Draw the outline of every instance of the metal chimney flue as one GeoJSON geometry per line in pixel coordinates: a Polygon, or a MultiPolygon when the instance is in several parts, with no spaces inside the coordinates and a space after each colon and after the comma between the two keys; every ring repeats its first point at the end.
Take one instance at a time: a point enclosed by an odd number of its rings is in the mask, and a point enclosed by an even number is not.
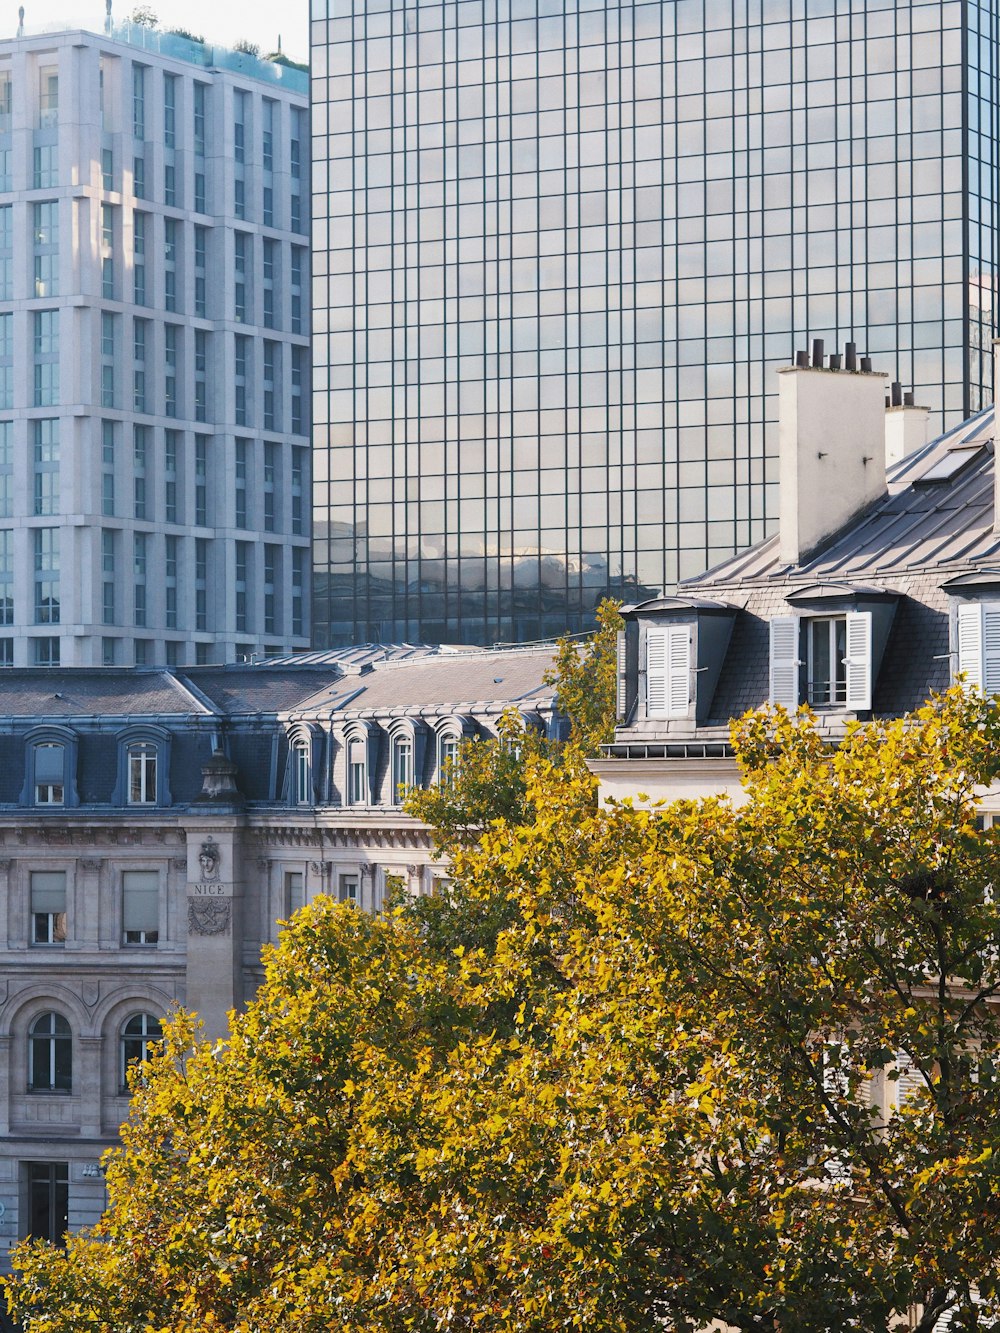
{"type": "Polygon", "coordinates": [[[893,407],[902,406],[902,390],[901,383],[894,380],[891,384],[891,402],[893,407]]]}
{"type": "Polygon", "coordinates": [[[829,362],[829,368],[834,371],[839,371],[841,368],[841,355],[835,353],[830,355],[829,362]]]}
{"type": "Polygon", "coordinates": [[[844,362],[845,369],[849,371],[857,371],[857,361],[856,344],[853,342],[848,342],[845,347],[844,362]]]}
{"type": "Polygon", "coordinates": [[[870,373],[872,370],[872,363],[870,357],[862,357],[860,364],[861,371],[864,373],[870,373]]]}
{"type": "Polygon", "coordinates": [[[822,368],[824,363],[824,339],[812,339],[812,364],[813,368],[822,368]]]}
{"type": "Polygon", "coordinates": [[[907,407],[911,407],[915,405],[915,400],[914,393],[912,390],[904,392],[903,397],[903,405],[907,407]]]}
{"type": "Polygon", "coordinates": [[[795,355],[795,365],[799,368],[808,368],[809,363],[808,350],[798,350],[795,355]]]}

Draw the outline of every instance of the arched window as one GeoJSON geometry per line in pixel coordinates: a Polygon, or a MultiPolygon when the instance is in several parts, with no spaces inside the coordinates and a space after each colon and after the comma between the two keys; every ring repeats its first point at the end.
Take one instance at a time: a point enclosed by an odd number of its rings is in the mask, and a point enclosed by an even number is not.
{"type": "Polygon", "coordinates": [[[414,749],[412,736],[400,734],[394,737],[392,745],[392,781],[390,800],[393,804],[401,804],[414,783],[414,749]]]}
{"type": "Polygon", "coordinates": [[[366,805],[370,804],[369,735],[364,734],[350,734],[345,738],[347,770],[347,803],[351,805],[366,805]]]}
{"type": "Polygon", "coordinates": [[[159,1019],[147,1013],[141,1013],[132,1016],[124,1025],[121,1032],[119,1074],[121,1092],[128,1092],[128,1069],[133,1066],[140,1065],[154,1053],[154,1049],[162,1039],[162,1029],[159,1019]]]}
{"type": "Polygon", "coordinates": [[[72,1085],[72,1036],[69,1024],[63,1016],[53,1011],[42,1014],[33,1021],[29,1033],[29,1092],[70,1092],[72,1085]]]}
{"type": "Polygon", "coordinates": [[[461,738],[458,734],[451,732],[446,732],[439,735],[438,740],[438,746],[437,779],[440,784],[449,786],[453,784],[457,774],[461,742],[461,738]]]}
{"type": "Polygon", "coordinates": [[[130,743],[127,748],[127,799],[129,805],[155,804],[157,800],[157,769],[158,757],[156,744],[146,741],[130,743]]]}
{"type": "Polygon", "coordinates": [[[312,782],[311,744],[307,738],[300,738],[293,744],[293,764],[294,798],[296,805],[311,804],[313,799],[312,782]]]}

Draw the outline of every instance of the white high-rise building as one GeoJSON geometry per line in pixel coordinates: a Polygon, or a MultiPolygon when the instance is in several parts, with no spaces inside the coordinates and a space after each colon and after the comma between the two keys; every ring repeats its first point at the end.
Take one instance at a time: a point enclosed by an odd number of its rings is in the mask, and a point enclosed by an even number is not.
{"type": "Polygon", "coordinates": [[[0,42],[0,665],[92,665],[214,662],[309,645],[309,143],[306,74],[300,70],[126,23],[103,34],[65,30],[0,42]]]}

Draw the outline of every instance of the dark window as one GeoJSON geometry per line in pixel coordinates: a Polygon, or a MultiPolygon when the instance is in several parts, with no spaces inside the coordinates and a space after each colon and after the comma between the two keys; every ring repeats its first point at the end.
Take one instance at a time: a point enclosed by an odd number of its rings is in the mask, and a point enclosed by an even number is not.
{"type": "Polygon", "coordinates": [[[28,1163],[24,1168],[27,1180],[28,1216],[27,1237],[62,1244],[68,1227],[68,1163],[60,1162],[45,1163],[28,1163]]]}
{"type": "Polygon", "coordinates": [[[29,1035],[29,1090],[33,1092],[70,1092],[72,1087],[72,1034],[67,1020],[57,1013],[50,1012],[40,1015],[32,1024],[29,1035]]]}

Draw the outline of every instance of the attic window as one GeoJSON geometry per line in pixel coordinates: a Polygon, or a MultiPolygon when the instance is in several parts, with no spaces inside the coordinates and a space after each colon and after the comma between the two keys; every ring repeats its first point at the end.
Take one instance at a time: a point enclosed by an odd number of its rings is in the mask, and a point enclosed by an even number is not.
{"type": "Polygon", "coordinates": [[[950,449],[943,454],[921,475],[913,479],[914,486],[950,480],[974,460],[978,458],[983,451],[983,445],[981,441],[975,443],[950,449]]]}

